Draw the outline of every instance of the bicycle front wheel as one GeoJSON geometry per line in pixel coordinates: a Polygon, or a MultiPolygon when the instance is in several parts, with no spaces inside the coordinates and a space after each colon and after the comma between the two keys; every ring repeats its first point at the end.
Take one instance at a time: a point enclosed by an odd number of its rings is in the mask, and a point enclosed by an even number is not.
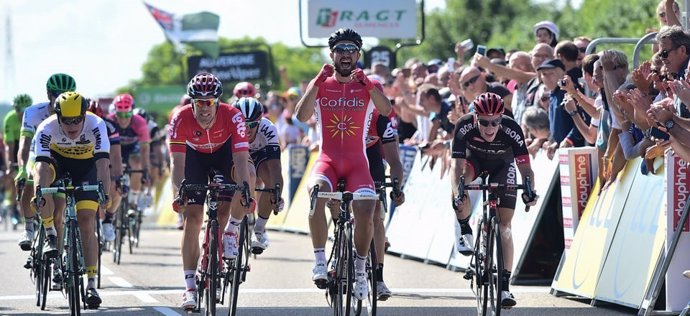
{"type": "Polygon", "coordinates": [[[79,270],[79,264],[78,242],[76,234],[77,227],[76,222],[71,222],[66,225],[70,226],[67,231],[68,232],[67,261],[66,269],[67,271],[67,276],[68,298],[71,315],[80,315],[81,305],[81,286],[79,270]]]}
{"type": "Polygon", "coordinates": [[[237,304],[239,288],[240,284],[244,281],[244,274],[249,254],[245,246],[248,236],[248,224],[247,216],[245,216],[240,225],[239,230],[238,253],[236,258],[228,264],[229,273],[227,274],[230,279],[229,310],[228,315],[232,316],[236,315],[237,304]]]}
{"type": "Polygon", "coordinates": [[[218,256],[218,225],[216,221],[213,221],[210,226],[208,234],[208,249],[206,267],[205,267],[207,278],[205,294],[204,298],[205,302],[205,316],[216,316],[217,289],[219,285],[218,256]]]}
{"type": "Polygon", "coordinates": [[[352,299],[352,287],[354,279],[354,265],[353,256],[352,231],[352,227],[346,224],[342,228],[337,239],[338,243],[336,251],[336,275],[333,281],[335,285],[334,296],[332,305],[334,309],[334,316],[349,316],[351,312],[357,308],[352,299]]]}
{"type": "Polygon", "coordinates": [[[474,287],[477,303],[477,311],[478,315],[483,316],[487,315],[488,309],[488,299],[491,275],[491,263],[492,243],[486,242],[492,239],[492,233],[488,230],[486,231],[483,229],[484,225],[489,225],[483,219],[479,224],[477,230],[477,237],[475,245],[475,252],[472,260],[475,270],[475,283],[474,287]]]}
{"type": "Polygon", "coordinates": [[[503,249],[501,234],[499,228],[499,223],[495,216],[492,222],[492,227],[493,235],[491,240],[493,244],[492,247],[495,260],[494,261],[492,267],[492,277],[491,279],[492,283],[489,289],[490,295],[489,294],[490,299],[491,315],[500,316],[502,307],[502,299],[501,295],[502,291],[502,283],[504,266],[502,249],[503,249]]]}

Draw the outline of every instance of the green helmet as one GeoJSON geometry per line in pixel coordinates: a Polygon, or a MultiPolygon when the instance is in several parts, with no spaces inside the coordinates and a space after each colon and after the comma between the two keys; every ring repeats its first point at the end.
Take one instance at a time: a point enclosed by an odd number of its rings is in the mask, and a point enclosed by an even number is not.
{"type": "Polygon", "coordinates": [[[24,111],[27,107],[31,106],[33,102],[31,97],[29,95],[25,94],[19,94],[14,98],[13,103],[14,108],[20,111],[24,111]]]}
{"type": "Polygon", "coordinates": [[[47,91],[58,95],[61,93],[68,91],[76,91],[76,84],[74,79],[69,75],[61,73],[57,73],[52,75],[48,80],[46,84],[47,91]]]}

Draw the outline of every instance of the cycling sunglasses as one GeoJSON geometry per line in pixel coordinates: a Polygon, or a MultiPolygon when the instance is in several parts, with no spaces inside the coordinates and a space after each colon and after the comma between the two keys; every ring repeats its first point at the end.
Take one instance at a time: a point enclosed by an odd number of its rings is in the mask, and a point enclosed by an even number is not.
{"type": "Polygon", "coordinates": [[[253,97],[252,93],[253,92],[247,89],[239,89],[241,90],[237,90],[237,96],[249,96],[253,97]]]}
{"type": "Polygon", "coordinates": [[[116,112],[116,116],[123,119],[130,118],[133,116],[133,112],[129,111],[131,112],[116,112]]]}
{"type": "Polygon", "coordinates": [[[478,75],[474,77],[465,82],[462,83],[463,88],[466,88],[473,84],[477,81],[480,76],[481,75],[478,75]]]}
{"type": "Polygon", "coordinates": [[[663,50],[660,52],[659,53],[659,57],[665,59],[667,59],[669,57],[669,53],[679,48],[681,46],[677,46],[667,50],[663,50]]]}
{"type": "Polygon", "coordinates": [[[501,118],[494,120],[490,120],[478,119],[479,124],[482,126],[487,127],[490,125],[493,127],[495,127],[499,126],[502,120],[501,118]]]}
{"type": "Polygon", "coordinates": [[[195,107],[200,108],[206,106],[210,107],[214,107],[218,105],[219,103],[219,99],[215,98],[213,99],[192,99],[192,103],[193,103],[195,107]]]}
{"type": "Polygon", "coordinates": [[[359,51],[359,47],[353,44],[349,43],[342,43],[335,46],[334,47],[332,51],[339,54],[353,54],[359,51]]]}
{"type": "Polygon", "coordinates": [[[63,125],[77,125],[83,121],[84,120],[84,116],[80,116],[76,117],[62,117],[60,120],[63,125]]]}
{"type": "Polygon", "coordinates": [[[249,121],[247,122],[246,123],[247,127],[251,129],[252,128],[254,128],[258,126],[260,122],[258,121],[249,121]]]}

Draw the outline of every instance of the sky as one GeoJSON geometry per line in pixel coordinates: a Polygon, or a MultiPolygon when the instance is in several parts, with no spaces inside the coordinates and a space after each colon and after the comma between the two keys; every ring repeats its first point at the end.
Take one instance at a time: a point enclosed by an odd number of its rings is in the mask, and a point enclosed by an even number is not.
{"type": "MultiPolygon", "coordinates": [[[[45,82],[52,73],[62,72],[72,75],[77,83],[77,91],[90,97],[106,96],[131,81],[143,77],[140,69],[152,47],[165,41],[164,33],[140,0],[0,0],[0,68],[4,72],[0,76],[0,103],[9,102],[17,93],[28,93],[37,102],[46,101],[45,82]],[[6,19],[9,14],[11,21],[12,64],[8,56],[6,19]]],[[[172,13],[188,13],[208,10],[220,15],[219,36],[228,38],[263,37],[270,43],[280,42],[293,47],[300,46],[298,0],[256,0],[246,1],[224,0],[146,0],[149,4],[172,13]]],[[[445,7],[445,0],[425,0],[426,10],[445,7]]]]}

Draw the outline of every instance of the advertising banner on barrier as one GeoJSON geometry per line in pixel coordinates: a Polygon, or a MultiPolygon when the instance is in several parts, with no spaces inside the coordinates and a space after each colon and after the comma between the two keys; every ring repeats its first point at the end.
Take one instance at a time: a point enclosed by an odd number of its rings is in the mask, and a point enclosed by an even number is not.
{"type": "MultiPolygon", "coordinates": [[[[651,281],[658,258],[663,248],[665,238],[664,195],[664,171],[662,159],[657,159],[655,165],[658,174],[650,173],[646,175],[640,174],[639,167],[644,161],[640,158],[627,162],[633,166],[632,171],[636,173],[630,192],[627,196],[620,220],[604,263],[595,292],[595,299],[614,303],[634,308],[639,308],[647,288],[651,281]]],[[[685,301],[689,301],[687,295],[685,301]]]]}
{"type": "MultiPolygon", "coordinates": [[[[684,206],[690,195],[690,177],[688,177],[688,163],[677,156],[667,153],[666,157],[667,175],[666,181],[667,185],[667,193],[666,197],[667,211],[667,227],[666,250],[669,247],[682,213],[684,206]]],[[[687,279],[682,277],[683,271],[690,269],[690,250],[690,237],[688,233],[688,222],[683,229],[672,260],[666,275],[666,304],[667,310],[674,311],[678,311],[682,310],[690,299],[690,283],[687,279]]]]}
{"type": "Polygon", "coordinates": [[[558,150],[562,204],[565,251],[566,256],[572,242],[573,237],[581,216],[584,211],[598,171],[598,161],[596,148],[592,147],[581,147],[577,148],[564,148],[558,150]]]}
{"type": "Polygon", "coordinates": [[[287,211],[286,217],[282,227],[283,230],[288,231],[302,233],[309,233],[309,226],[308,217],[310,210],[310,198],[308,192],[308,183],[309,175],[319,153],[309,153],[309,160],[302,179],[293,198],[289,208],[287,211]]]}
{"type": "MultiPolygon", "coordinates": [[[[598,195],[594,194],[591,195],[579,224],[569,251],[568,256],[563,257],[556,275],[552,284],[554,290],[578,295],[589,298],[593,298],[601,270],[603,266],[619,221],[634,179],[639,172],[639,166],[629,162],[624,170],[620,172],[616,181],[598,195]]],[[[598,190],[600,184],[597,180],[593,190],[598,190]]]]}
{"type": "Polygon", "coordinates": [[[378,1],[360,0],[339,1],[335,0],[308,0],[307,5],[307,35],[312,38],[328,38],[331,33],[340,28],[351,28],[356,30],[364,37],[403,39],[417,38],[417,13],[415,0],[378,1]]]}
{"type": "Polygon", "coordinates": [[[400,158],[403,169],[403,182],[401,185],[403,188],[409,177],[416,159],[417,147],[411,146],[401,145],[399,148],[400,158]]]}
{"type": "Polygon", "coordinates": [[[304,176],[309,158],[308,146],[290,144],[287,148],[289,165],[287,183],[289,195],[289,202],[292,202],[300,182],[304,176]]]}

